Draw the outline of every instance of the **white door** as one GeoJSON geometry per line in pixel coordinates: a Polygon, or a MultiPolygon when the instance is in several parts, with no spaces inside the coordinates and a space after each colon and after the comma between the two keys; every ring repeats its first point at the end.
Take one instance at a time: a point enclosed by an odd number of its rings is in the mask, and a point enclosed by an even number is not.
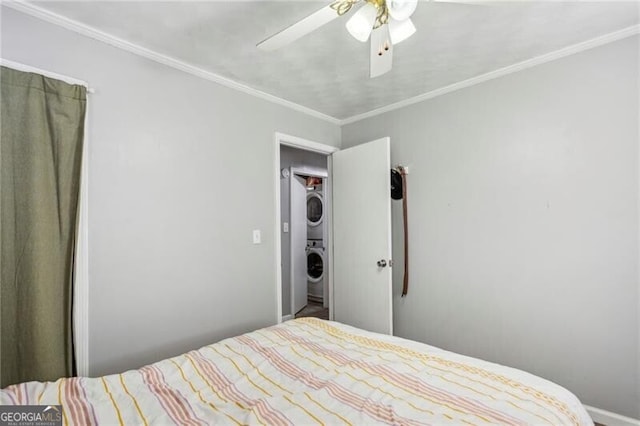
{"type": "Polygon", "coordinates": [[[334,320],[378,333],[392,334],[392,273],[389,265],[391,257],[391,210],[390,187],[390,139],[387,137],[333,153],[333,194],[334,288],[334,320]]]}
{"type": "Polygon", "coordinates": [[[291,290],[292,314],[293,316],[307,305],[307,263],[306,254],[307,232],[306,199],[307,191],[304,179],[297,175],[292,174],[290,180],[291,184],[290,193],[290,224],[291,258],[291,290]]]}

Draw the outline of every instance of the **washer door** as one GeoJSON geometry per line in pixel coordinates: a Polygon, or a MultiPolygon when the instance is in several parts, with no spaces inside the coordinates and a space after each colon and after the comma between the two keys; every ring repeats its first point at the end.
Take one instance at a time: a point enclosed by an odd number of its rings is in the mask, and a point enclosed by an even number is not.
{"type": "Polygon", "coordinates": [[[324,259],[323,255],[321,251],[312,249],[308,252],[307,257],[307,269],[308,281],[314,283],[318,282],[323,279],[324,267],[324,259]]]}
{"type": "Polygon", "coordinates": [[[316,226],[322,223],[323,218],[324,214],[323,201],[322,195],[316,191],[307,193],[307,222],[309,226],[316,226]]]}

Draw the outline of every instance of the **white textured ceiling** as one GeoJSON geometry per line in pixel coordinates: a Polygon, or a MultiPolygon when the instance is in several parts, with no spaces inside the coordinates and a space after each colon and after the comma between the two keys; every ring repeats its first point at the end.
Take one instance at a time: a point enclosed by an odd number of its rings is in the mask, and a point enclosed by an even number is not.
{"type": "Polygon", "coordinates": [[[587,40],[638,24],[639,20],[639,2],[622,2],[489,2],[479,5],[427,2],[420,2],[413,18],[418,32],[394,49],[394,64],[391,72],[375,79],[368,78],[369,46],[353,39],[343,27],[349,16],[344,16],[276,52],[263,52],[254,47],[258,42],[329,3],[314,1],[127,1],[77,1],[65,2],[33,2],[38,6],[133,43],[196,66],[262,91],[340,119],[360,114],[587,40]]]}

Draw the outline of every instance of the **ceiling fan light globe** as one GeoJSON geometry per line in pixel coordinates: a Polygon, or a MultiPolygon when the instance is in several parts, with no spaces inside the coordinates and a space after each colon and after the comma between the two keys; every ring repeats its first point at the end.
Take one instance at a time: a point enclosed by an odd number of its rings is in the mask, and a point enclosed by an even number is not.
{"type": "Polygon", "coordinates": [[[398,21],[394,19],[389,19],[389,36],[392,44],[396,45],[405,40],[415,33],[416,29],[411,19],[407,18],[406,20],[402,21],[398,21]]]}
{"type": "Polygon", "coordinates": [[[385,2],[389,15],[394,19],[398,21],[402,21],[408,19],[414,12],[417,6],[418,0],[385,0],[385,2]]]}
{"type": "Polygon", "coordinates": [[[366,42],[370,36],[377,14],[377,8],[371,4],[367,2],[347,21],[346,28],[353,37],[362,42],[366,42]]]}

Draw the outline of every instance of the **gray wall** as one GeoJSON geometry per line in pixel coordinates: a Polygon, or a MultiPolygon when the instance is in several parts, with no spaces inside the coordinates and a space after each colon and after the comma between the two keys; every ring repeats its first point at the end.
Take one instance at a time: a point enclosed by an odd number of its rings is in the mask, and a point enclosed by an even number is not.
{"type": "MultiPolygon", "coordinates": [[[[391,136],[392,162],[409,165],[410,287],[408,297],[400,299],[402,266],[394,270],[394,314],[395,334],[470,355],[523,369],[556,382],[575,392],[587,404],[640,419],[638,228],[638,117],[638,37],[633,37],[343,127],[343,148],[384,136],[391,136]]],[[[402,248],[400,203],[394,202],[394,247],[402,248]]],[[[395,248],[393,257],[402,265],[402,252],[395,248]]]]}
{"type": "Polygon", "coordinates": [[[236,334],[275,323],[276,303],[274,237],[275,206],[274,171],[274,131],[278,131],[338,146],[340,138],[339,127],[170,68],[3,7],[1,57],[88,81],[98,91],[90,96],[89,154],[90,368],[91,375],[111,373],[149,363],[236,334]],[[262,245],[252,245],[252,229],[262,229],[262,245]]]}
{"type": "MultiPolygon", "coordinates": [[[[395,334],[524,369],[556,381],[577,393],[587,404],[639,418],[638,233],[638,38],[628,39],[344,127],[342,133],[346,146],[390,134],[394,163],[410,164],[411,287],[407,299],[399,299],[402,268],[395,268],[395,334]]],[[[2,57],[89,81],[98,91],[91,96],[89,145],[90,215],[90,369],[93,376],[131,368],[275,321],[274,233],[273,131],[279,131],[338,146],[342,136],[338,127],[166,67],[2,7],[2,57]],[[251,229],[263,230],[263,245],[251,245],[251,229]]],[[[399,203],[394,203],[394,246],[401,247],[399,203]]],[[[393,255],[401,266],[401,252],[393,255]]]]}
{"type": "MultiPolygon", "coordinates": [[[[301,150],[286,146],[282,146],[280,152],[280,162],[281,168],[300,167],[304,166],[327,170],[327,156],[322,154],[301,150]]],[[[290,233],[284,233],[281,225],[282,269],[282,311],[283,315],[287,315],[291,314],[291,276],[290,272],[291,262],[291,242],[289,237],[290,233]]],[[[290,178],[281,178],[281,222],[290,222],[290,178]]]]}

